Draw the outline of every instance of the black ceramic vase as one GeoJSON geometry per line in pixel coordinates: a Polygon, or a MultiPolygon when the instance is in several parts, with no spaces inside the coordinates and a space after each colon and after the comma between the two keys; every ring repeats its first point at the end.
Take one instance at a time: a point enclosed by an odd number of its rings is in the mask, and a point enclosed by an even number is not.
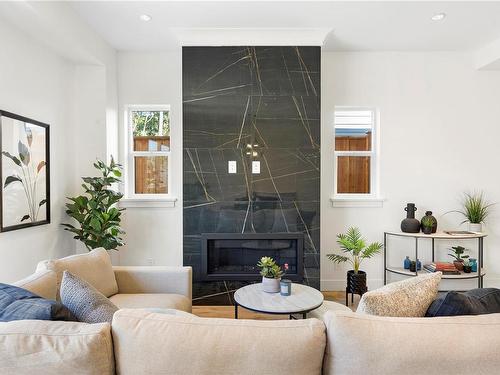
{"type": "Polygon", "coordinates": [[[362,271],[358,271],[358,274],[354,273],[354,270],[349,270],[347,273],[346,301],[346,306],[348,306],[348,298],[349,292],[351,295],[351,304],[354,300],[354,294],[362,295],[367,292],[366,279],[366,272],[362,271]]]}
{"type": "Polygon", "coordinates": [[[415,212],[417,209],[414,203],[407,203],[407,207],[405,207],[405,211],[407,212],[407,218],[402,221],[401,224],[401,230],[402,232],[411,233],[419,233],[420,231],[420,225],[421,225],[419,220],[415,219],[415,212]]]}
{"type": "MultiPolygon", "coordinates": [[[[432,215],[432,211],[426,211],[424,218],[425,216],[430,217],[433,222],[431,233],[436,233],[437,229],[437,224],[438,226],[437,219],[432,215]]],[[[422,226],[422,230],[425,233],[423,225],[422,226]]]]}

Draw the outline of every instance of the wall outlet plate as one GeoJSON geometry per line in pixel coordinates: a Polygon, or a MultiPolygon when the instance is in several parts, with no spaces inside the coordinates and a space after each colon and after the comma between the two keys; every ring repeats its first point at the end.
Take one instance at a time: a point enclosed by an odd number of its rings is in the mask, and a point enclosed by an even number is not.
{"type": "Polygon", "coordinates": [[[252,161],[252,174],[260,174],[260,161],[252,161]]]}
{"type": "Polygon", "coordinates": [[[228,161],[228,172],[229,174],[233,174],[237,173],[237,165],[236,161],[228,161]]]}

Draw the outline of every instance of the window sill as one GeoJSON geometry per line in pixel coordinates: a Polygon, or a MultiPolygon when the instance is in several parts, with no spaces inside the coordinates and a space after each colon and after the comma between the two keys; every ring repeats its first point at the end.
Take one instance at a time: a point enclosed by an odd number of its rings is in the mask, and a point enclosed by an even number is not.
{"type": "Polygon", "coordinates": [[[174,208],[178,199],[174,197],[168,198],[151,198],[122,198],[119,203],[120,208],[174,208]]]}
{"type": "Polygon", "coordinates": [[[331,198],[332,207],[341,208],[354,208],[358,207],[363,208],[379,208],[383,207],[383,203],[385,200],[385,198],[368,197],[364,198],[335,198],[331,198]]]}

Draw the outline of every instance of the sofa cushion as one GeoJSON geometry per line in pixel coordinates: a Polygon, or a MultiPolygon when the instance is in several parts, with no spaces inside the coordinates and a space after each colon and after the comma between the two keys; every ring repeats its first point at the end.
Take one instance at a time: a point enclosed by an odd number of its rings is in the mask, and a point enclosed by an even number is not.
{"type": "Polygon", "coordinates": [[[423,317],[431,303],[433,302],[437,295],[440,281],[442,276],[442,272],[436,272],[410,278],[389,284],[381,288],[363,294],[356,312],[374,315],[400,317],[423,317]]]}
{"type": "Polygon", "coordinates": [[[191,301],[184,296],[176,294],[164,294],[160,293],[152,294],[123,294],[119,293],[109,298],[111,302],[120,308],[150,308],[173,309],[191,312],[191,301]]]}
{"type": "Polygon", "coordinates": [[[500,313],[500,289],[492,288],[485,288],[483,289],[474,289],[463,293],[452,291],[446,293],[438,297],[431,305],[428,309],[426,315],[428,317],[441,316],[474,315],[496,313],[500,313]]]}
{"type": "Polygon", "coordinates": [[[12,284],[13,285],[27,290],[41,297],[52,300],[55,300],[57,295],[57,275],[54,271],[50,270],[41,270],[32,274],[27,277],[12,284]]]}
{"type": "Polygon", "coordinates": [[[69,256],[64,258],[53,260],[48,260],[40,262],[37,267],[37,271],[45,269],[54,270],[57,274],[57,289],[59,290],[63,272],[66,270],[86,281],[104,295],[108,297],[117,293],[118,288],[112,266],[110,256],[104,248],[95,249],[87,253],[69,256]]]}
{"type": "Polygon", "coordinates": [[[53,375],[68,374],[91,375],[99,375],[114,374],[114,363],[110,327],[109,323],[99,324],[88,324],[73,322],[19,321],[5,323],[0,323],[0,374],[30,375],[35,374],[53,375]]]}
{"type": "Polygon", "coordinates": [[[30,292],[30,291],[14,286],[0,283],[0,322],[6,322],[16,320],[63,320],[72,321],[76,320],[69,310],[58,301],[45,299],[30,292]]]}
{"type": "Polygon", "coordinates": [[[111,323],[113,315],[118,309],[111,301],[98,291],[90,284],[67,271],[64,271],[60,290],[61,300],[64,305],[74,314],[78,321],[88,323],[102,323],[106,322],[111,323]]]}
{"type": "Polygon", "coordinates": [[[325,346],[325,328],[323,323],[316,319],[298,320],[294,321],[284,320],[265,321],[205,318],[176,316],[152,313],[137,309],[124,309],[117,312],[113,317],[112,330],[117,371],[120,375],[134,374],[189,374],[218,375],[231,374],[248,375],[263,374],[316,375],[320,374],[325,346]]]}
{"type": "Polygon", "coordinates": [[[500,314],[457,317],[419,318],[405,318],[383,317],[344,312],[329,312],[324,315],[327,329],[327,346],[323,371],[324,375],[345,374],[399,375],[404,374],[496,374],[500,366],[500,357],[498,353],[500,346],[500,314]],[[454,353],[452,348],[456,348],[460,353],[454,353]]]}
{"type": "Polygon", "coordinates": [[[322,305],[318,308],[308,313],[307,312],[307,317],[310,318],[316,318],[322,320],[324,319],[324,315],[329,311],[345,311],[352,312],[352,310],[348,307],[339,303],[331,301],[324,301],[322,305]]]}

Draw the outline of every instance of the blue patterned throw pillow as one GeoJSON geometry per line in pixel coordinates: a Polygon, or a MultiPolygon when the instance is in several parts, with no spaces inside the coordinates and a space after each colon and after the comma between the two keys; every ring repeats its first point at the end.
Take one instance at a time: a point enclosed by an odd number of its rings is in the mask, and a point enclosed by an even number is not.
{"type": "Polygon", "coordinates": [[[67,271],[64,271],[61,283],[60,291],[61,301],[74,315],[78,321],[88,323],[102,323],[107,322],[111,323],[114,313],[119,309],[111,301],[91,285],[85,281],[67,271]]]}
{"type": "Polygon", "coordinates": [[[27,290],[14,286],[0,283],[0,322],[5,322],[17,320],[48,320],[73,321],[77,320],[63,304],[54,300],[45,299],[27,290]]]}

